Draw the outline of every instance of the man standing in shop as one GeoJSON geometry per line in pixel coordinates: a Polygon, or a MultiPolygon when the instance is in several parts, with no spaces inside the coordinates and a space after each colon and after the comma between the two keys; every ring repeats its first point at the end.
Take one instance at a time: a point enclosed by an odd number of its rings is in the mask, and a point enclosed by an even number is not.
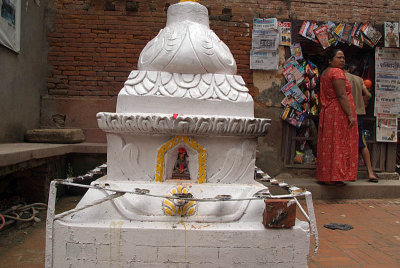
{"type": "Polygon", "coordinates": [[[378,179],[374,173],[373,173],[370,156],[370,153],[367,146],[364,134],[363,123],[362,118],[366,113],[365,109],[365,105],[363,97],[364,96],[370,99],[372,94],[367,89],[362,78],[354,74],[357,70],[357,66],[353,65],[350,66],[346,64],[344,68],[345,74],[347,79],[350,83],[352,87],[352,93],[354,100],[357,116],[359,135],[359,151],[361,151],[362,156],[368,172],[368,181],[371,182],[377,183],[378,179]]]}

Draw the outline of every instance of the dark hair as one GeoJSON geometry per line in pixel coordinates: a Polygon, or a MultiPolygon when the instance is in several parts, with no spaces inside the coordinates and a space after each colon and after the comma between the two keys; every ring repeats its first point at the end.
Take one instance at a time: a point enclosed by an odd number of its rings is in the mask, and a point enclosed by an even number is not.
{"type": "Polygon", "coordinates": [[[328,61],[333,59],[339,51],[343,52],[343,50],[335,48],[336,49],[332,49],[328,50],[326,54],[328,61]]]}

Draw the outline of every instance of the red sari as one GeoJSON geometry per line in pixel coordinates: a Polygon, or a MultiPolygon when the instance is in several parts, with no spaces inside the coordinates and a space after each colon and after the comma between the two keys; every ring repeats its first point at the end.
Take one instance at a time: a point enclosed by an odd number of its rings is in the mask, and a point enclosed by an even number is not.
{"type": "Polygon", "coordinates": [[[344,79],[346,84],[346,92],[349,99],[350,105],[354,118],[357,118],[353,97],[351,93],[352,89],[350,84],[346,78],[343,70],[336,68],[331,68],[325,75],[320,77],[320,92],[321,110],[319,118],[317,154],[317,162],[316,177],[318,181],[325,182],[348,181],[353,181],[357,179],[358,159],[358,130],[357,123],[350,129],[348,119],[339,102],[333,86],[333,80],[344,79]]]}

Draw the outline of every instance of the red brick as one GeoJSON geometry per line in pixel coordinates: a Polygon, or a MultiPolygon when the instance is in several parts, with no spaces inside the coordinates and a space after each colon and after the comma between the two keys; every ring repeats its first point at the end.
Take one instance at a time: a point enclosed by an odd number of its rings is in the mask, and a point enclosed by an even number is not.
{"type": "Polygon", "coordinates": [[[296,213],[296,204],[294,200],[284,199],[266,199],[265,202],[265,207],[263,215],[263,223],[266,228],[288,228],[293,227],[295,223],[296,213]]]}

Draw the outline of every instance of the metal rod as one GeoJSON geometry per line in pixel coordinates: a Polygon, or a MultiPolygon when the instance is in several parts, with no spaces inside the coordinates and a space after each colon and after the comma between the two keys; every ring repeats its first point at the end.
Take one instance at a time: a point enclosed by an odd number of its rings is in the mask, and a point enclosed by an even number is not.
{"type": "Polygon", "coordinates": [[[232,199],[205,198],[188,198],[172,196],[161,195],[157,195],[146,193],[138,191],[139,192],[133,191],[116,189],[97,186],[87,185],[78,184],[69,182],[61,181],[60,180],[56,182],[59,184],[71,186],[101,190],[110,191],[118,193],[124,193],[147,196],[152,197],[168,199],[176,199],[192,201],[203,202],[215,202],[238,201],[254,200],[275,199],[286,199],[292,198],[295,196],[303,196],[303,194],[298,194],[276,195],[274,196],[270,194],[258,197],[252,197],[232,199]]]}
{"type": "Polygon", "coordinates": [[[108,195],[105,197],[93,203],[86,205],[82,207],[73,209],[59,214],[55,216],[54,220],[57,220],[62,218],[73,213],[80,211],[85,209],[102,203],[119,197],[123,195],[123,193],[113,193],[115,194],[108,195]]]}
{"type": "Polygon", "coordinates": [[[57,181],[53,180],[50,185],[49,194],[47,213],[46,228],[46,239],[45,260],[45,267],[48,268],[52,268],[53,266],[53,234],[54,236],[53,230],[54,226],[55,206],[57,190],[56,187],[57,181]]]}
{"type": "Polygon", "coordinates": [[[305,211],[302,207],[301,205],[296,198],[297,197],[293,197],[293,198],[297,204],[299,208],[302,213],[306,218],[309,223],[310,223],[310,219],[308,215],[307,215],[305,211]]]}

